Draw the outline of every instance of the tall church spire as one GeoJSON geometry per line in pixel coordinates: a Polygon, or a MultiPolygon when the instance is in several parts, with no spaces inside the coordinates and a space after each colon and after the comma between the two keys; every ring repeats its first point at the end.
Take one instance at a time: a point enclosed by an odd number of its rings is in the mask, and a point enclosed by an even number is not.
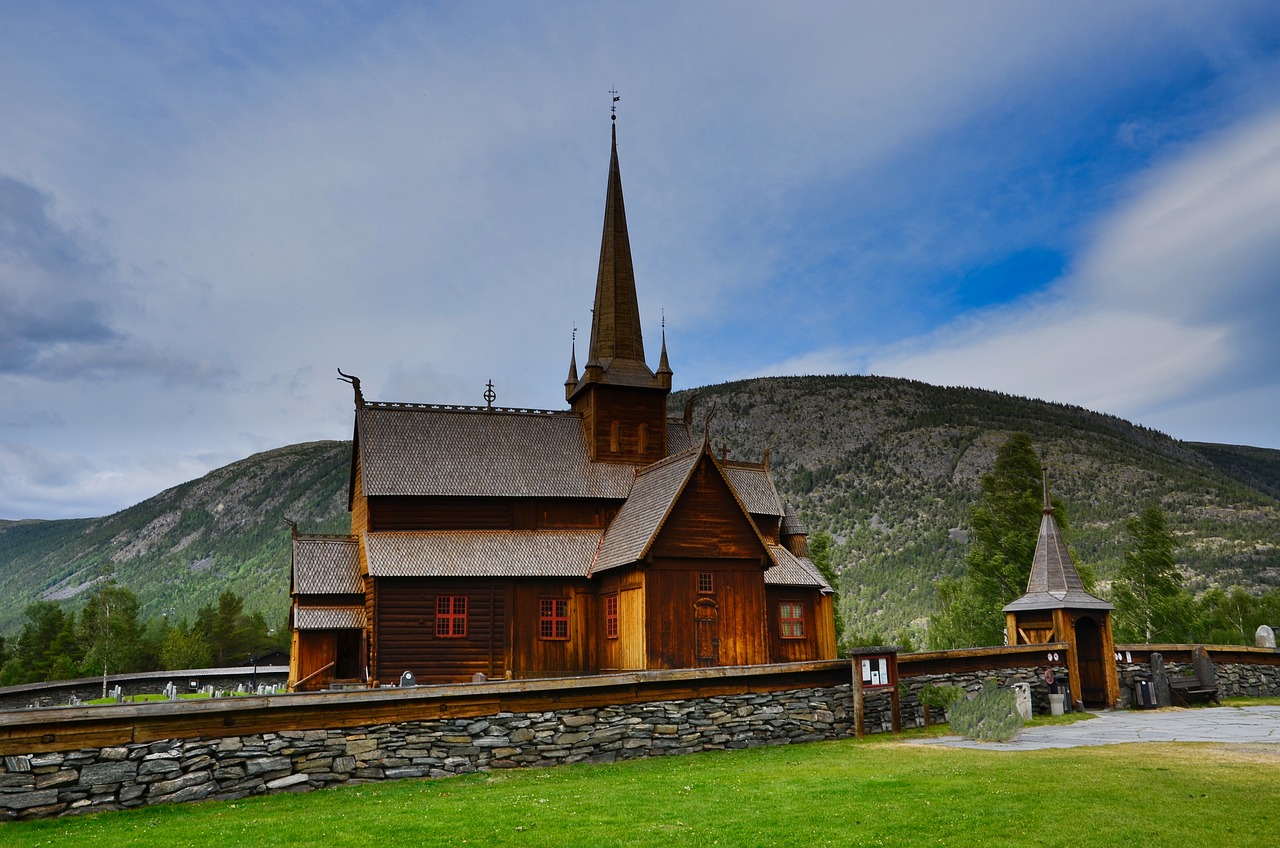
{"type": "Polygon", "coordinates": [[[647,386],[653,384],[654,375],[645,362],[640,316],[624,204],[617,149],[616,128],[615,124],[612,128],[612,148],[588,358],[583,376],[583,383],[600,381],[620,385],[647,386]]]}
{"type": "Polygon", "coordinates": [[[589,347],[580,379],[577,375],[573,357],[565,387],[567,401],[582,419],[590,460],[643,465],[665,458],[669,444],[666,404],[673,378],[664,345],[657,374],[646,364],[635,280],[623,198],[615,125],[612,131],[611,155],[589,347]]]}

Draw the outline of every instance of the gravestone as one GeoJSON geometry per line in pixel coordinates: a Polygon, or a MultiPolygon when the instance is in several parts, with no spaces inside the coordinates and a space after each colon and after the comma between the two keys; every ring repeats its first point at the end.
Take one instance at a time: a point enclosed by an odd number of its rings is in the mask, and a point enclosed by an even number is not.
{"type": "Polygon", "coordinates": [[[1023,682],[1012,684],[1016,694],[1016,701],[1017,709],[1024,721],[1029,721],[1032,717],[1032,705],[1030,684],[1023,682]]]}
{"type": "Polygon", "coordinates": [[[1257,647],[1264,648],[1276,649],[1277,645],[1275,632],[1273,628],[1264,624],[1258,627],[1255,634],[1255,643],[1257,647]]]}
{"type": "Polygon", "coordinates": [[[412,671],[406,670],[401,676],[399,685],[402,687],[411,687],[416,686],[416,678],[412,671]]]}
{"type": "Polygon", "coordinates": [[[1168,678],[1165,668],[1162,654],[1154,651],[1150,656],[1150,664],[1153,684],[1155,689],[1157,706],[1171,706],[1171,695],[1168,678]]]}
{"type": "Polygon", "coordinates": [[[1204,646],[1198,645],[1192,651],[1192,663],[1196,678],[1202,686],[1211,687],[1217,687],[1215,668],[1204,646]]]}

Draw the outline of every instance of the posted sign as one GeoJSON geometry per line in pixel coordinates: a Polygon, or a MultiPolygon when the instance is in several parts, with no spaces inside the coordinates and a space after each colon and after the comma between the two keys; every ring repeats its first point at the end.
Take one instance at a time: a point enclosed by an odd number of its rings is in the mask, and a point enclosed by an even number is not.
{"type": "Polygon", "coordinates": [[[893,686],[895,682],[891,677],[889,657],[885,656],[870,656],[861,658],[861,675],[863,688],[880,688],[893,686]]]}

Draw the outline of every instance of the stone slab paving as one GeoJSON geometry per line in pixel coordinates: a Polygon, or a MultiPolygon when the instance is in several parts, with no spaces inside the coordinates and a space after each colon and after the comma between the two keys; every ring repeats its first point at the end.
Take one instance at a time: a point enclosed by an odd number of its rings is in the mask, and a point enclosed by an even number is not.
{"type": "Polygon", "coordinates": [[[913,743],[1001,751],[1014,751],[1145,742],[1183,742],[1268,743],[1280,744],[1280,706],[1252,706],[1243,708],[1223,707],[1187,709],[1170,708],[1147,711],[1127,710],[1094,713],[1095,718],[1068,725],[1031,727],[1024,729],[1016,740],[1007,743],[971,741],[958,736],[947,736],[915,741],[913,743]]]}

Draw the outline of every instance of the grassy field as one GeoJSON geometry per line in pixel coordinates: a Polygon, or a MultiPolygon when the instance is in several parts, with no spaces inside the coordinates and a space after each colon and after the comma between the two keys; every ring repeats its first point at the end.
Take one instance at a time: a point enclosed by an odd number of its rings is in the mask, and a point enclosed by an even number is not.
{"type": "Polygon", "coordinates": [[[849,740],[597,765],[480,774],[435,781],[401,781],[224,802],[164,806],[76,818],[0,824],[0,844],[12,848],[41,845],[180,846],[194,845],[293,846],[505,845],[520,846],[1019,845],[1066,846],[1226,844],[1233,846],[1275,846],[1280,832],[1280,745],[1149,744],[1025,752],[973,751],[895,742],[849,740]]]}

